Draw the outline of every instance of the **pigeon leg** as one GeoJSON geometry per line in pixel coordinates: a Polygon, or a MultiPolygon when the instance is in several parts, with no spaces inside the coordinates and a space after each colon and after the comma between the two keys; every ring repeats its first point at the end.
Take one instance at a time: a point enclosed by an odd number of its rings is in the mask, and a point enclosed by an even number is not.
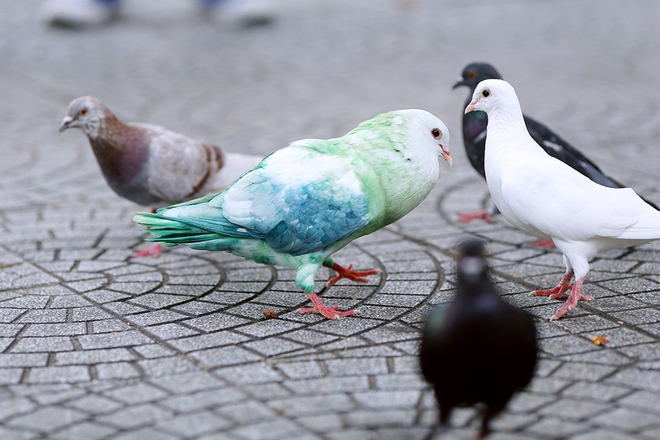
{"type": "Polygon", "coordinates": [[[330,266],[325,263],[324,262],[324,266],[328,267],[338,272],[338,275],[330,279],[326,284],[327,287],[330,287],[343,278],[347,278],[357,282],[365,283],[369,281],[365,276],[374,275],[380,273],[380,269],[376,269],[361,271],[355,271],[351,270],[353,264],[350,264],[346,267],[341,266],[338,264],[333,262],[330,266]]]}
{"type": "Polygon", "coordinates": [[[586,275],[575,282],[570,295],[566,302],[564,306],[559,309],[550,319],[551,322],[560,318],[568,311],[574,309],[577,305],[579,300],[582,299],[586,301],[590,301],[594,298],[582,292],[582,286],[586,278],[586,275]]]}
{"type": "Polygon", "coordinates": [[[554,248],[555,246],[554,242],[550,240],[538,240],[540,241],[536,241],[529,243],[529,246],[536,247],[540,247],[548,249],[554,248]]]}
{"type": "Polygon", "coordinates": [[[477,437],[477,440],[485,440],[487,436],[491,433],[490,423],[494,417],[503,411],[509,399],[504,400],[506,401],[493,404],[494,403],[487,404],[483,411],[482,416],[482,421],[480,431],[477,437]]]}
{"type": "Polygon", "coordinates": [[[488,210],[481,210],[483,211],[478,211],[470,213],[458,213],[460,223],[467,223],[474,220],[479,219],[483,220],[489,224],[493,224],[493,221],[491,217],[491,212],[488,210]]]}
{"type": "Polygon", "coordinates": [[[300,314],[313,313],[318,313],[329,319],[336,319],[347,316],[352,316],[358,314],[357,310],[339,311],[339,306],[335,306],[331,307],[325,306],[314,292],[310,293],[312,294],[307,294],[311,301],[314,307],[308,308],[303,308],[299,309],[300,314]]]}
{"type": "Polygon", "coordinates": [[[548,296],[552,299],[559,299],[563,297],[564,292],[571,288],[570,281],[573,276],[574,272],[571,268],[571,270],[565,273],[560,282],[557,286],[551,289],[545,290],[536,290],[532,292],[532,295],[537,296],[548,296]]]}
{"type": "Polygon", "coordinates": [[[155,258],[159,257],[163,249],[162,245],[158,243],[155,244],[147,248],[138,251],[130,258],[138,258],[147,256],[151,255],[155,258]]]}

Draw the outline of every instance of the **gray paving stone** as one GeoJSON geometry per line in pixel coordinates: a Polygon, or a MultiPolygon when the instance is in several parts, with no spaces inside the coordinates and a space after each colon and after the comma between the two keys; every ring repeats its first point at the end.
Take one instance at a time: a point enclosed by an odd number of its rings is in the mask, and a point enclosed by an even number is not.
{"type": "Polygon", "coordinates": [[[316,396],[289,398],[282,400],[272,400],[267,403],[270,407],[285,414],[292,416],[319,415],[328,412],[347,412],[355,409],[355,404],[344,394],[324,394],[316,396]]]}
{"type": "Polygon", "coordinates": [[[193,352],[191,356],[210,367],[226,366],[240,364],[251,361],[257,361],[262,359],[260,356],[239,347],[230,346],[228,347],[215,348],[193,352]]]}
{"type": "Polygon", "coordinates": [[[61,430],[54,435],[52,438],[66,440],[88,440],[108,438],[111,435],[118,431],[117,430],[109,427],[93,423],[82,423],[73,426],[67,429],[61,430]]]}
{"type": "Polygon", "coordinates": [[[140,405],[131,405],[131,406],[108,415],[99,416],[95,419],[107,425],[115,426],[116,428],[123,429],[137,430],[136,428],[142,427],[156,423],[161,423],[172,418],[172,412],[152,404],[142,404],[140,405]]]}
{"type": "Polygon", "coordinates": [[[52,429],[57,429],[86,419],[88,417],[83,413],[69,409],[63,409],[55,407],[43,407],[32,413],[16,417],[7,422],[7,426],[18,428],[20,427],[39,432],[46,432],[52,429]]]}
{"type": "Polygon", "coordinates": [[[215,374],[225,379],[230,383],[239,385],[254,384],[272,382],[279,382],[283,379],[283,375],[275,369],[268,365],[258,364],[252,364],[243,366],[223,368],[215,370],[215,374]]]}
{"type": "Polygon", "coordinates": [[[51,352],[74,350],[74,348],[70,338],[63,336],[44,336],[42,337],[31,337],[21,338],[11,349],[11,353],[51,352]]]}
{"type": "Polygon", "coordinates": [[[161,399],[168,395],[165,392],[153,386],[142,383],[139,384],[125,387],[118,388],[114,390],[106,392],[105,396],[124,403],[132,405],[141,404],[161,399]]]}
{"type": "Polygon", "coordinates": [[[95,365],[96,375],[100,380],[115,379],[124,379],[137,378],[141,376],[141,373],[134,364],[126,362],[114,362],[112,363],[95,365]]]}
{"type": "Polygon", "coordinates": [[[593,419],[593,422],[599,425],[607,427],[617,428],[624,431],[642,430],[657,426],[660,421],[660,414],[657,413],[653,414],[627,408],[620,408],[599,415],[593,419]]]}
{"type": "Polygon", "coordinates": [[[30,372],[26,380],[27,383],[73,383],[87,381],[91,379],[88,368],[84,366],[51,366],[53,367],[31,368],[30,372]]]}
{"type": "Polygon", "coordinates": [[[26,413],[32,411],[36,407],[35,403],[30,400],[26,398],[17,398],[12,400],[8,400],[4,399],[0,401],[0,420],[5,420],[10,417],[20,414],[26,413]]]}
{"type": "Polygon", "coordinates": [[[102,414],[112,412],[122,407],[122,404],[102,396],[94,395],[88,395],[68,403],[67,405],[71,407],[90,414],[102,414]]]}
{"type": "Polygon", "coordinates": [[[230,427],[232,423],[215,414],[208,412],[197,412],[197,413],[176,417],[163,423],[159,424],[159,428],[173,433],[180,437],[197,437],[206,433],[230,427]]]}
{"type": "Polygon", "coordinates": [[[179,436],[149,427],[138,429],[125,432],[118,435],[114,436],[115,439],[122,440],[173,440],[179,438],[179,436]]]}
{"type": "Polygon", "coordinates": [[[130,330],[120,333],[115,332],[107,334],[89,335],[83,335],[77,338],[84,349],[119,348],[144,344],[152,342],[148,337],[134,330],[130,330]]]}
{"type": "Polygon", "coordinates": [[[349,426],[356,427],[371,427],[376,428],[398,426],[409,426],[415,417],[415,410],[357,410],[345,415],[345,417],[349,426]]]}
{"type": "Polygon", "coordinates": [[[296,435],[300,434],[300,427],[289,420],[283,419],[279,420],[257,424],[252,424],[235,429],[232,433],[240,438],[246,439],[275,440],[285,438],[292,438],[296,435]]]}
{"type": "Polygon", "coordinates": [[[257,423],[278,417],[277,416],[274,411],[265,404],[264,403],[248,402],[239,402],[230,406],[228,405],[216,411],[241,425],[245,425],[253,423],[257,423]]]}

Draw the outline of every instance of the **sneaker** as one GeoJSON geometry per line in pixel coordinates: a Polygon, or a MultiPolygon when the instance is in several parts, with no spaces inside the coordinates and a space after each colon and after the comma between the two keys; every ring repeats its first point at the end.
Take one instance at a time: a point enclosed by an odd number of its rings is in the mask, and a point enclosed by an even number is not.
{"type": "Polygon", "coordinates": [[[52,26],[73,27],[83,27],[104,24],[113,20],[118,16],[119,8],[119,1],[103,0],[45,0],[42,5],[41,10],[42,19],[48,24],[52,26]]]}
{"type": "Polygon", "coordinates": [[[268,24],[273,20],[273,4],[272,0],[201,0],[203,12],[207,17],[216,16],[218,20],[222,22],[236,24],[247,27],[268,24]]]}

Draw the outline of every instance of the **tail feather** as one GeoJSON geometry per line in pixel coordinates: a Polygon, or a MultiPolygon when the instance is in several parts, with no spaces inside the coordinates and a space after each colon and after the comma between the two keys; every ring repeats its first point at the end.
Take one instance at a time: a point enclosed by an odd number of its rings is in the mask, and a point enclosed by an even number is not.
{"type": "Polygon", "coordinates": [[[133,220],[137,223],[147,227],[149,232],[155,236],[148,239],[150,241],[162,243],[166,246],[174,246],[180,244],[185,244],[203,242],[223,238],[224,236],[213,232],[172,219],[164,218],[157,214],[147,213],[137,213],[133,220]]]}

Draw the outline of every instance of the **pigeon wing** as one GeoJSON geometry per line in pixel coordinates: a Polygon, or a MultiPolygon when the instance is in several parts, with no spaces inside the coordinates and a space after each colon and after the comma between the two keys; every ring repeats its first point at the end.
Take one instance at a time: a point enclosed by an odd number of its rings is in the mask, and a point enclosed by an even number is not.
{"type": "Polygon", "coordinates": [[[522,225],[535,225],[536,229],[552,237],[570,241],[585,241],[595,237],[624,238],[623,234],[639,223],[641,218],[641,212],[656,211],[641,200],[633,190],[628,188],[619,189],[609,188],[597,184],[555,159],[551,159],[533,167],[520,167],[503,178],[502,187],[504,198],[522,225]]]}
{"type": "Polygon", "coordinates": [[[313,252],[346,238],[365,227],[374,216],[357,169],[365,170],[359,159],[342,155],[322,154],[301,141],[269,156],[256,168],[241,178],[219,198],[212,200],[209,205],[221,206],[224,219],[244,229],[252,236],[263,239],[273,250],[298,255],[313,252]]]}
{"type": "Polygon", "coordinates": [[[176,203],[191,198],[203,184],[209,176],[215,163],[215,153],[212,146],[180,134],[154,125],[133,123],[131,126],[143,129],[150,138],[150,143],[148,183],[150,193],[160,198],[167,203],[176,203]]]}

